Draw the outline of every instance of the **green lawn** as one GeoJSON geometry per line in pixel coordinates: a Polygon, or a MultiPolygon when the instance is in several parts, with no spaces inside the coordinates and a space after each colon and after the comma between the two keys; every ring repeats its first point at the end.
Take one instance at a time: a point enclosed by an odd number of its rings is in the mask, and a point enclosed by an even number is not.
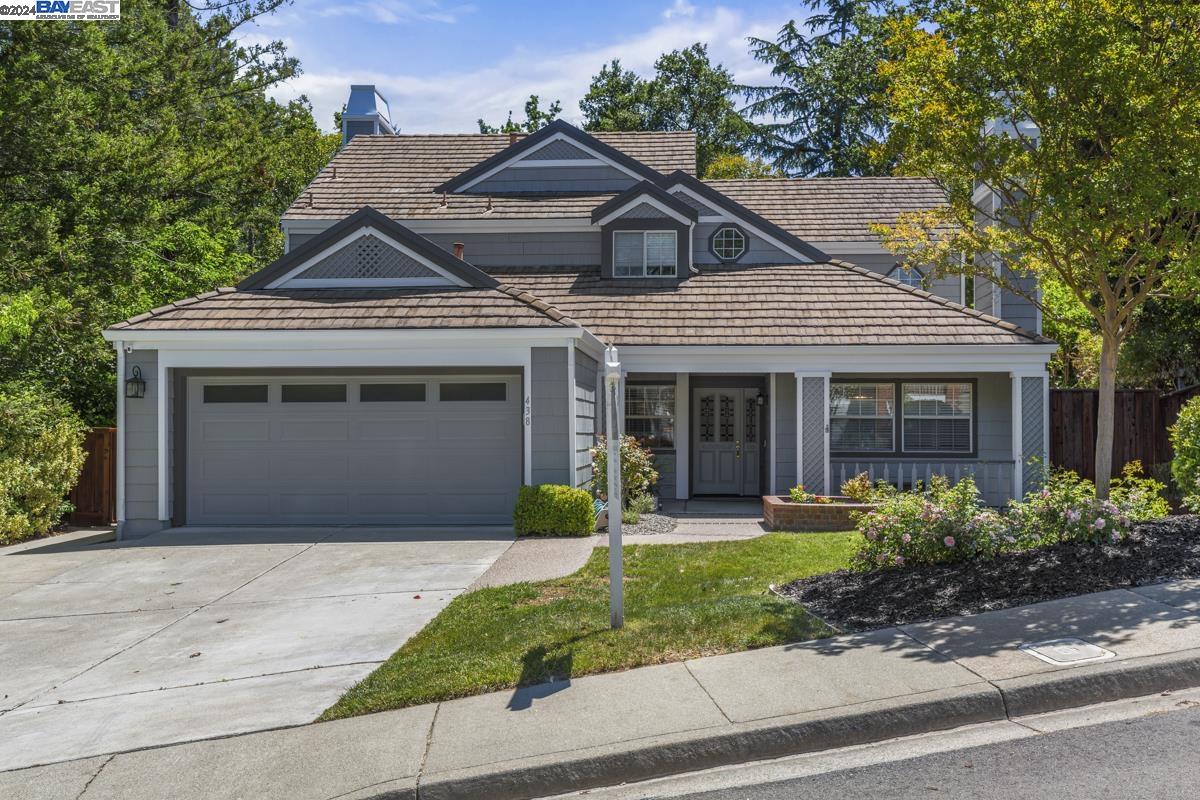
{"type": "Polygon", "coordinates": [[[425,628],[321,716],[334,719],[537,683],[555,677],[578,676],[828,636],[832,631],[797,605],[770,595],[767,586],[846,566],[853,551],[853,533],[815,534],[772,534],[749,540],[675,545],[630,545],[625,548],[626,626],[618,632],[608,629],[608,548],[598,548],[583,569],[562,579],[478,590],[458,597],[425,628]]]}

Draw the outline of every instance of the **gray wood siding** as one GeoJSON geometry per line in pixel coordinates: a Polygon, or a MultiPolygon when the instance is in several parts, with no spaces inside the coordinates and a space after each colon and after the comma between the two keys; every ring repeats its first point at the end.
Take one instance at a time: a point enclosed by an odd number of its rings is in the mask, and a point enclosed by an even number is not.
{"type": "MultiPolygon", "coordinates": [[[[743,228],[747,240],[747,252],[734,265],[769,264],[793,264],[798,262],[796,257],[783,251],[743,228]]],[[[693,260],[696,265],[716,265],[721,263],[709,250],[709,240],[713,233],[725,223],[697,223],[693,231],[693,260]]]]}
{"type": "Polygon", "coordinates": [[[430,234],[426,237],[449,252],[453,252],[453,243],[460,242],[465,245],[464,256],[466,261],[480,267],[513,267],[546,266],[562,267],[597,266],[601,263],[601,238],[599,230],[575,232],[541,232],[430,234]]]}
{"type": "Polygon", "coordinates": [[[677,459],[677,451],[673,449],[657,449],[652,452],[655,469],[659,474],[658,482],[651,489],[651,493],[656,495],[661,499],[676,499],[677,473],[676,467],[677,459]]]}
{"type": "Polygon", "coordinates": [[[567,362],[570,352],[566,347],[532,348],[531,363],[532,415],[531,426],[532,464],[531,474],[533,484],[548,484],[574,485],[570,455],[572,448],[569,429],[570,400],[568,396],[568,369],[567,362]]]}
{"type": "Polygon", "coordinates": [[[144,399],[126,399],[125,404],[125,453],[125,506],[126,532],[137,533],[159,529],[157,479],[158,460],[157,443],[157,416],[158,394],[161,390],[157,374],[157,350],[136,350],[126,357],[126,371],[130,373],[135,365],[140,368],[147,385],[144,399]]]}
{"type": "Polygon", "coordinates": [[[591,449],[595,441],[595,436],[598,429],[597,425],[599,378],[599,364],[588,355],[575,348],[575,385],[574,410],[576,421],[575,464],[575,485],[582,488],[590,488],[593,472],[591,449]]]}
{"type": "Polygon", "coordinates": [[[775,397],[771,398],[774,418],[773,432],[775,445],[776,491],[784,494],[797,483],[796,474],[797,469],[796,452],[796,379],[792,373],[775,373],[775,397]]]}
{"type": "Polygon", "coordinates": [[[466,190],[470,194],[620,192],[633,186],[637,181],[625,173],[608,165],[582,166],[506,168],[466,190]]]}
{"type": "Polygon", "coordinates": [[[288,250],[290,251],[295,249],[301,245],[319,234],[315,233],[288,233],[288,250]]]}

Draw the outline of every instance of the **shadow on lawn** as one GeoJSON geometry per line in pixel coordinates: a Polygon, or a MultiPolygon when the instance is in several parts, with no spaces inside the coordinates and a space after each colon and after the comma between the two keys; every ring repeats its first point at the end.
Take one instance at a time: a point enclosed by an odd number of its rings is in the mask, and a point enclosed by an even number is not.
{"type": "Polygon", "coordinates": [[[552,656],[546,647],[541,645],[528,650],[522,657],[522,670],[518,685],[507,705],[509,711],[522,711],[531,708],[535,700],[543,699],[566,689],[571,685],[570,677],[573,664],[573,652],[568,648],[584,636],[573,638],[564,644],[569,646],[552,656]]]}

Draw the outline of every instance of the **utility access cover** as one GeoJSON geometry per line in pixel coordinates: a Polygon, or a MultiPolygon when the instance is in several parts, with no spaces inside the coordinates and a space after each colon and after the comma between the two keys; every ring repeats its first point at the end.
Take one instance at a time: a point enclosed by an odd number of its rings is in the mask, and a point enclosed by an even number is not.
{"type": "Polygon", "coordinates": [[[1072,666],[1104,660],[1115,657],[1114,652],[1077,638],[1069,637],[1021,645],[1019,649],[1047,663],[1059,666],[1066,665],[1072,666]]]}

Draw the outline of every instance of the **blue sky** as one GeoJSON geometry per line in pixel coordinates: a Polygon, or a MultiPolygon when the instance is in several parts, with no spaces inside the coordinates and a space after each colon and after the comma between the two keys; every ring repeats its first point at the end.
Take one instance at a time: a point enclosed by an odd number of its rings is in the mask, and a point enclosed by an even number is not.
{"type": "Polygon", "coordinates": [[[282,39],[300,60],[304,73],[275,92],[281,100],[304,94],[312,101],[319,125],[331,128],[333,111],[341,107],[351,83],[375,83],[389,100],[393,116],[403,132],[475,132],[478,116],[499,123],[511,108],[521,118],[524,99],[535,92],[546,101],[561,99],[566,119],[579,120],[578,101],[596,70],[614,57],[641,74],[650,74],[658,54],[699,41],[708,43],[712,58],[725,64],[741,82],[767,82],[767,68],[748,57],[747,36],[773,37],[784,21],[805,13],[799,4],[770,2],[720,3],[697,0],[646,0],[640,3],[567,0],[552,2],[424,0],[296,0],[262,22],[246,38],[282,39]]]}

